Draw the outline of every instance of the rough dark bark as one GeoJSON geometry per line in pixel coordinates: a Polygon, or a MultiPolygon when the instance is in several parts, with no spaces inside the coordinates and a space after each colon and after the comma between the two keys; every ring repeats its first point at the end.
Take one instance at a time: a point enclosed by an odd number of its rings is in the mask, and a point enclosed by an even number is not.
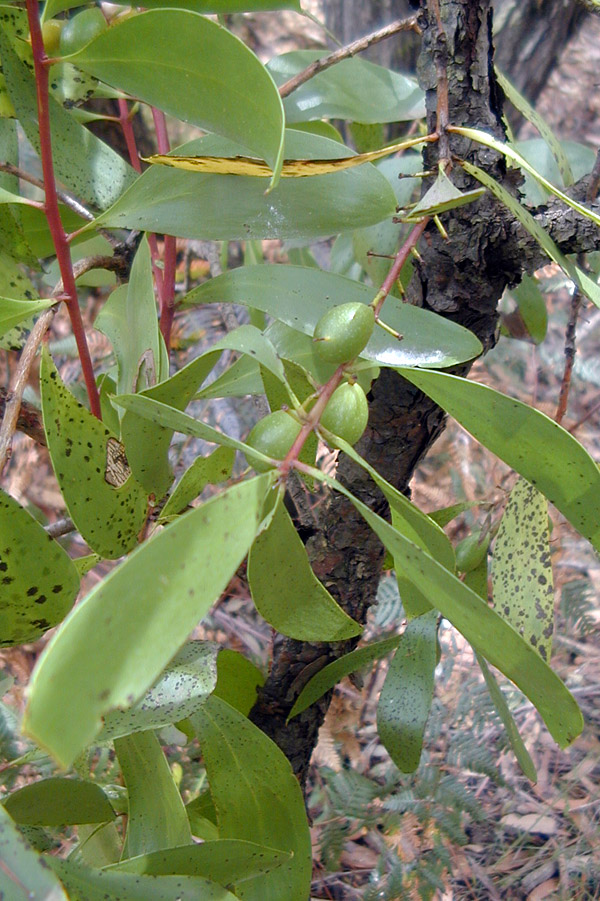
{"type": "MultiPolygon", "coordinates": [[[[506,287],[518,283],[524,269],[534,269],[543,258],[534,241],[488,193],[479,202],[448,213],[444,218],[449,240],[443,240],[436,228],[429,228],[420,243],[421,261],[416,265],[407,300],[447,317],[475,331],[487,350],[496,343],[497,303],[506,287]]],[[[438,69],[445,59],[448,79],[449,123],[475,126],[503,139],[501,100],[492,71],[491,13],[489,0],[422,0],[419,20],[423,35],[418,74],[426,95],[428,131],[436,130],[438,69]],[[438,3],[441,15],[442,30],[435,19],[438,3]]],[[[412,473],[444,426],[444,414],[433,402],[391,370],[384,370],[371,391],[369,427],[358,448],[374,467],[399,490],[407,492],[412,473]]],[[[326,697],[286,725],[286,718],[300,690],[316,671],[351,648],[351,642],[333,644],[304,643],[276,636],[271,670],[250,717],[284,750],[301,782],[305,781],[312,752],[330,699],[326,697]]],[[[348,501],[334,495],[320,518],[319,529],[306,543],[315,572],[350,615],[362,622],[375,596],[384,552],[378,540],[348,501]]],[[[540,221],[547,225],[567,251],[592,246],[598,232],[553,203],[538,211],[540,221]]],[[[449,137],[454,155],[477,164],[515,193],[514,176],[508,174],[502,157],[463,138],[449,137]]],[[[387,507],[380,493],[365,473],[342,455],[337,476],[358,497],[385,516],[387,507]]],[[[460,189],[474,187],[470,178],[459,166],[453,167],[452,178],[460,189]]],[[[426,166],[435,168],[439,145],[430,144],[425,153],[426,166]]]]}

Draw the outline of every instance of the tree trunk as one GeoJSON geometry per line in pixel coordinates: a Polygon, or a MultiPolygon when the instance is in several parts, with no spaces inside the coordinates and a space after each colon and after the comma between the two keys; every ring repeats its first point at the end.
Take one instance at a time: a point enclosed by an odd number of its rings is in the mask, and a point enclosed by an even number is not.
{"type": "MultiPolygon", "coordinates": [[[[450,212],[443,219],[449,236],[445,241],[434,226],[427,229],[419,245],[420,255],[406,300],[447,317],[474,331],[487,351],[496,342],[497,304],[505,288],[519,283],[523,270],[537,268],[543,258],[535,242],[489,192],[476,203],[450,212]]],[[[418,79],[426,92],[427,131],[437,130],[438,79],[447,73],[449,123],[473,125],[503,140],[501,97],[492,71],[492,18],[489,0],[421,0],[419,22],[422,32],[418,79]]],[[[330,698],[325,697],[286,725],[286,719],[297,696],[309,679],[327,663],[348,652],[356,642],[306,643],[276,636],[271,670],[250,717],[284,750],[301,782],[305,783],[309,762],[330,698]]],[[[435,404],[393,370],[383,369],[371,392],[369,426],[357,449],[389,481],[406,494],[415,468],[444,426],[445,415],[435,404]]],[[[376,594],[384,552],[377,538],[346,499],[335,494],[322,514],[317,531],[307,540],[307,549],[315,572],[347,612],[363,623],[376,594]]],[[[535,212],[567,252],[597,243],[597,229],[585,220],[580,221],[554,204],[535,212]]],[[[480,166],[514,193],[514,173],[507,173],[504,158],[465,139],[449,135],[452,154],[480,166]]],[[[387,515],[387,503],[369,477],[342,454],[337,476],[354,494],[382,515],[387,515]]],[[[460,190],[474,188],[472,179],[456,164],[451,178],[460,190]]],[[[426,145],[425,168],[436,169],[440,143],[426,145]]],[[[466,375],[470,366],[464,365],[459,372],[466,375]]]]}

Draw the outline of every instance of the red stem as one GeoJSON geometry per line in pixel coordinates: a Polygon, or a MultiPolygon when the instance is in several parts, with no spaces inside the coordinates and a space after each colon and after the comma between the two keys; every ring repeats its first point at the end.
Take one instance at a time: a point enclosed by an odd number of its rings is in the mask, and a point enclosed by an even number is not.
{"type": "Polygon", "coordinates": [[[392,289],[410,253],[417,243],[423,233],[429,222],[429,216],[417,224],[412,230],[396,255],[394,262],[385,279],[373,302],[376,318],[378,317],[382,306],[385,300],[392,289]]]}
{"type": "MultiPolygon", "coordinates": [[[[175,296],[176,244],[175,236],[165,235],[164,244],[163,292],[159,298],[160,302],[160,326],[167,349],[169,349],[175,308],[174,300],[175,296]]],[[[160,154],[167,154],[170,149],[170,145],[164,113],[152,106],[152,112],[156,133],[158,150],[160,154]]]]}
{"type": "Polygon", "coordinates": [[[101,419],[100,401],[80,310],[68,242],[60,216],[52,155],[49,103],[47,58],[42,39],[37,0],[27,0],[27,12],[31,39],[36,85],[41,158],[45,195],[44,210],[54,245],[63,285],[64,299],[69,313],[71,324],[79,355],[91,411],[97,418],[101,419]]]}
{"type": "Polygon", "coordinates": [[[290,450],[279,468],[284,479],[291,468],[295,465],[306,440],[319,421],[332,395],[343,379],[344,371],[344,366],[340,366],[322,387],[317,400],[311,410],[290,450]]]}

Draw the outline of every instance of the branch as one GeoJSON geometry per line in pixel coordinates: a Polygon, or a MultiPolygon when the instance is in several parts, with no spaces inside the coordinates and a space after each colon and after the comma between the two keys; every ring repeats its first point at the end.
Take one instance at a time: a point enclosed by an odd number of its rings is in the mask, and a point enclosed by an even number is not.
{"type": "Polygon", "coordinates": [[[405,19],[395,21],[372,33],[345,46],[314,62],[280,86],[279,93],[282,98],[286,97],[304,83],[328,68],[345,59],[352,57],[358,53],[393,35],[403,31],[413,30],[420,33],[416,15],[405,19]]]}
{"type": "MultiPolygon", "coordinates": [[[[0,170],[14,176],[35,186],[45,191],[44,181],[36,177],[14,165],[9,162],[0,162],[0,170]]],[[[57,195],[63,204],[71,209],[76,213],[89,221],[93,221],[95,217],[87,208],[76,199],[63,191],[57,189],[57,195]]]]}

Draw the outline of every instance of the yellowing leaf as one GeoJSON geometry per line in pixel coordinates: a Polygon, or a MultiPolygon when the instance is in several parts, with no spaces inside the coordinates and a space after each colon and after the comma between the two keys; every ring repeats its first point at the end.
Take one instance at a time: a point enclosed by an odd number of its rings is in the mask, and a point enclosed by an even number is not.
{"type": "MultiPolygon", "coordinates": [[[[267,163],[262,160],[244,156],[227,157],[211,156],[184,156],[156,154],[143,159],[147,162],[205,174],[233,175],[272,178],[273,172],[267,163]]],[[[430,136],[411,139],[370,152],[336,159],[310,159],[284,160],[280,177],[295,178],[328,174],[357,166],[369,162],[373,162],[390,155],[434,139],[430,136]]]]}

